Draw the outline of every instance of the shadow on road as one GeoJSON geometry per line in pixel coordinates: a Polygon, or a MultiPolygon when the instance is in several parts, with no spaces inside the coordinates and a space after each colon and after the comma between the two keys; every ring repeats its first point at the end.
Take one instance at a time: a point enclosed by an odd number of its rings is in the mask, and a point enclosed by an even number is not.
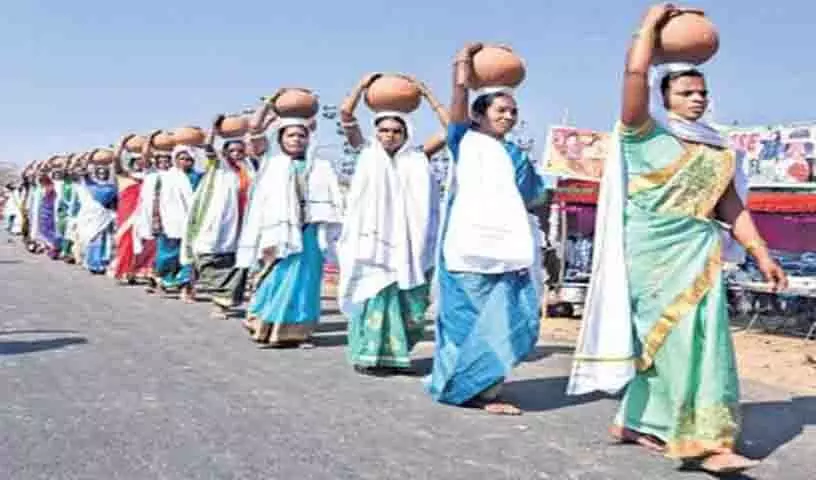
{"type": "Polygon", "coordinates": [[[6,330],[0,331],[0,336],[5,335],[11,335],[34,334],[75,334],[79,332],[73,330],[57,329],[50,330],[30,329],[24,330],[6,330]]]}
{"type": "Polygon", "coordinates": [[[0,356],[7,355],[14,355],[38,352],[42,351],[59,349],[69,346],[89,343],[85,337],[62,337],[53,339],[22,341],[0,341],[0,356]]]}
{"type": "Polygon", "coordinates": [[[523,362],[533,362],[544,359],[556,354],[565,354],[572,355],[575,349],[573,346],[557,345],[538,345],[523,362]]]}
{"type": "Polygon", "coordinates": [[[345,332],[347,329],[347,322],[343,321],[336,322],[319,322],[314,332],[320,333],[335,332],[345,332]]]}
{"type": "Polygon", "coordinates": [[[544,378],[527,379],[505,383],[502,392],[507,399],[515,402],[522,410],[530,412],[539,412],[559,409],[597,401],[604,399],[612,398],[611,396],[597,393],[580,396],[569,396],[565,393],[569,377],[548,377],[544,378]]]}
{"type": "Polygon", "coordinates": [[[812,396],[795,397],[788,401],[746,403],[742,405],[743,420],[740,451],[751,458],[766,458],[779,448],[791,441],[801,434],[806,426],[816,425],[816,397],[812,396]]]}
{"type": "Polygon", "coordinates": [[[0,265],[8,265],[19,264],[24,263],[20,260],[0,260],[0,265]]]}
{"type": "Polygon", "coordinates": [[[347,335],[344,333],[340,334],[330,335],[316,335],[312,337],[312,343],[317,347],[339,347],[347,345],[347,335]]]}

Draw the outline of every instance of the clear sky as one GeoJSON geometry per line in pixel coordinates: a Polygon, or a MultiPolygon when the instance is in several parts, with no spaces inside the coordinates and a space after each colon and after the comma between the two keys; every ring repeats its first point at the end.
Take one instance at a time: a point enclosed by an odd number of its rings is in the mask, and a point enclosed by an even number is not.
{"type": "MultiPolygon", "coordinates": [[[[640,0],[572,1],[525,0],[285,1],[140,0],[135,2],[103,0],[21,0],[4,2],[0,27],[0,112],[0,161],[27,162],[61,152],[78,151],[113,142],[123,133],[189,124],[206,124],[217,112],[241,110],[282,85],[316,89],[324,103],[337,103],[367,71],[401,71],[421,77],[447,104],[452,56],[466,40],[508,43],[527,60],[528,76],[519,93],[521,113],[540,142],[549,126],[558,122],[568,108],[570,124],[605,130],[614,122],[619,104],[620,78],[625,48],[648,2],[640,0]]],[[[716,119],[723,123],[760,124],[816,119],[816,70],[813,61],[816,2],[803,0],[707,0],[688,4],[704,8],[721,30],[721,52],[706,68],[716,103],[716,119]]],[[[423,136],[438,128],[427,109],[414,117],[423,136]]],[[[335,139],[332,125],[324,122],[319,130],[322,141],[335,139]]]]}

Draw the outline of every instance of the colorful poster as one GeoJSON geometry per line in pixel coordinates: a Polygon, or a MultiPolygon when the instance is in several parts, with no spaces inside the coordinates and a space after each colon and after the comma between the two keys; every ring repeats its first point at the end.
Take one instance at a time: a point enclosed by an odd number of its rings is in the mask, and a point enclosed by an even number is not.
{"type": "Polygon", "coordinates": [[[545,149],[543,171],[565,178],[599,181],[602,175],[604,161],[609,152],[610,138],[610,133],[564,126],[555,126],[550,129],[545,149]]]}
{"type": "Polygon", "coordinates": [[[728,129],[729,144],[741,161],[752,187],[816,187],[816,154],[813,149],[816,142],[816,125],[802,125],[800,126],[780,126],[741,128],[737,127],[728,129]]]}

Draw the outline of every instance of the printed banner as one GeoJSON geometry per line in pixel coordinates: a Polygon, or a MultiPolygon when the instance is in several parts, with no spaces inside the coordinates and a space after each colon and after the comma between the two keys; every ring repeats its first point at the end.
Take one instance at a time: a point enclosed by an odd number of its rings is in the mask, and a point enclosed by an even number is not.
{"type": "Polygon", "coordinates": [[[752,187],[816,187],[816,155],[813,148],[816,143],[816,125],[805,125],[801,126],[780,126],[743,128],[737,127],[727,129],[730,147],[734,149],[748,177],[752,187]]]}
{"type": "Polygon", "coordinates": [[[610,133],[564,126],[555,126],[550,129],[545,149],[543,171],[565,178],[600,181],[603,170],[603,164],[609,152],[610,138],[610,133]]]}

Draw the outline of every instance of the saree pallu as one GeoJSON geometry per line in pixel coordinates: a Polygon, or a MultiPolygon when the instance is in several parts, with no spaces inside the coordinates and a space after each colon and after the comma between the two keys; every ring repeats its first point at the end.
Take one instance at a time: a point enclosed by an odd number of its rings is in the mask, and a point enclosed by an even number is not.
{"type": "Polygon", "coordinates": [[[121,176],[116,179],[119,190],[116,216],[116,251],[115,266],[113,274],[114,278],[121,280],[130,278],[141,277],[146,278],[152,275],[152,266],[155,256],[156,248],[154,240],[142,240],[142,250],[140,254],[135,254],[134,224],[135,218],[134,214],[138,206],[142,181],[121,176]]]}
{"type": "Polygon", "coordinates": [[[62,186],[62,191],[57,200],[56,205],[56,232],[59,240],[58,245],[58,256],[71,257],[71,242],[68,238],[68,223],[75,200],[73,189],[73,182],[69,179],[64,179],[62,186]]]}
{"type": "Polygon", "coordinates": [[[269,266],[269,270],[261,273],[262,279],[255,292],[248,308],[248,317],[272,326],[269,342],[273,344],[284,342],[296,342],[308,340],[319,321],[321,310],[321,291],[324,257],[319,245],[317,224],[310,224],[302,231],[303,249],[301,253],[291,255],[269,266]]]}
{"type": "Polygon", "coordinates": [[[625,213],[625,244],[635,338],[637,376],[628,384],[615,424],[658,437],[666,443],[668,457],[693,458],[733,449],[739,429],[739,386],[722,277],[721,228],[711,218],[717,203],[733,177],[735,161],[729,152],[698,145],[683,145],[660,127],[649,125],[645,133],[631,132],[622,135],[623,154],[630,172],[629,195],[625,213]]]}
{"type": "Polygon", "coordinates": [[[423,338],[425,326],[425,314],[429,304],[430,287],[427,283],[409,290],[401,290],[397,284],[393,283],[363,304],[361,310],[350,317],[349,324],[349,342],[348,355],[350,363],[361,366],[376,367],[409,368],[411,364],[410,354],[414,346],[423,338]]]}

